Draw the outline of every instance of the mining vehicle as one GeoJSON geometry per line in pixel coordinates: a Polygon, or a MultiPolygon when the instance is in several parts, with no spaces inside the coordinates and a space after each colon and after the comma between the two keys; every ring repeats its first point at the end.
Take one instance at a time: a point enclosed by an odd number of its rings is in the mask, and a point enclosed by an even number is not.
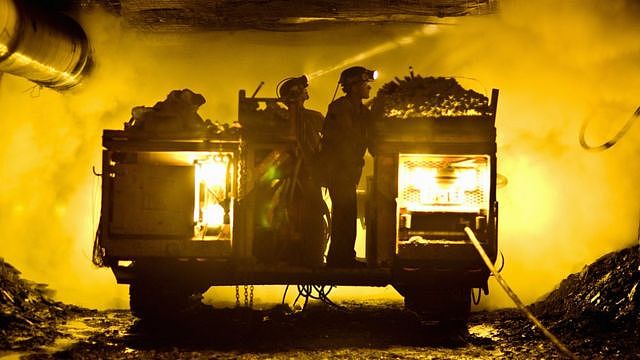
{"type": "Polygon", "coordinates": [[[366,268],[334,268],[325,266],[323,257],[332,220],[326,203],[316,201],[321,193],[313,182],[308,150],[309,134],[302,107],[284,103],[284,99],[248,96],[244,90],[239,91],[238,126],[221,127],[200,119],[190,125],[175,125],[176,119],[161,115],[136,124],[130,120],[122,130],[103,130],[101,217],[93,255],[98,263],[111,268],[118,283],[129,285],[131,311],[136,317],[151,318],[179,312],[192,299],[212,286],[279,285],[392,286],[404,297],[406,307],[434,320],[466,322],[474,292],[487,294],[489,273],[463,229],[470,226],[492,261],[497,259],[498,205],[496,199],[496,116],[498,89],[493,90],[484,113],[428,115],[398,119],[376,116],[370,129],[373,170],[360,197],[366,229],[366,268]]]}

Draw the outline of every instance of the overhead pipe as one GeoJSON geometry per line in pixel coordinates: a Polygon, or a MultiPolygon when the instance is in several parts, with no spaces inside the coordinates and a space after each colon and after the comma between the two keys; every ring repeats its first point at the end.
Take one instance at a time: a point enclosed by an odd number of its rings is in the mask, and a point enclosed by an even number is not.
{"type": "Polygon", "coordinates": [[[25,78],[42,86],[58,90],[66,90],[78,84],[91,67],[91,51],[87,37],[80,25],[72,19],[60,13],[42,13],[31,7],[27,6],[26,1],[10,0],[0,0],[0,71],[25,78]]]}

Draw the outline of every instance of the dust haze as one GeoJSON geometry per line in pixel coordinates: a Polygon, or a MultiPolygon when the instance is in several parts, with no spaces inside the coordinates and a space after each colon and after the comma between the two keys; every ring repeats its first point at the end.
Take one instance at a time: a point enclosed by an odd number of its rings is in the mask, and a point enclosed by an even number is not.
{"type": "MultiPolygon", "coordinates": [[[[96,67],[79,87],[64,93],[34,87],[29,81],[9,75],[0,76],[0,114],[4,130],[0,134],[0,255],[21,270],[25,278],[50,284],[59,300],[97,308],[127,307],[127,288],[116,284],[111,271],[92,267],[91,248],[99,214],[100,180],[92,174],[92,165],[100,172],[101,132],[103,128],[120,129],[135,105],[152,106],[171,90],[189,88],[208,99],[199,114],[214,121],[231,122],[236,119],[238,89],[254,90],[261,81],[266,81],[259,96],[275,96],[275,85],[280,79],[305,73],[318,75],[311,80],[309,107],[326,113],[341,68],[357,63],[381,71],[373,91],[394,77],[407,75],[409,66],[423,76],[459,76],[463,85],[488,94],[491,88],[501,89],[496,124],[498,131],[498,172],[508,178],[508,185],[500,190],[499,243],[506,260],[503,274],[524,301],[530,303],[551,290],[561,279],[608,252],[635,243],[640,209],[640,124],[635,124],[620,142],[605,152],[588,152],[579,147],[578,134],[583,121],[588,120],[587,142],[599,145],[613,136],[640,104],[640,14],[638,2],[617,0],[609,1],[501,1],[500,11],[493,15],[455,19],[441,25],[398,25],[341,27],[319,32],[284,33],[251,31],[180,34],[142,34],[127,27],[120,19],[100,12],[88,13],[79,19],[93,44],[96,67]]],[[[332,298],[378,297],[400,299],[392,289],[339,288],[332,298]]],[[[256,302],[278,302],[284,287],[256,287],[256,302]]],[[[496,284],[491,282],[491,295],[481,305],[491,308],[511,305],[496,284]]],[[[214,289],[211,294],[229,302],[233,300],[232,291],[214,289]]]]}

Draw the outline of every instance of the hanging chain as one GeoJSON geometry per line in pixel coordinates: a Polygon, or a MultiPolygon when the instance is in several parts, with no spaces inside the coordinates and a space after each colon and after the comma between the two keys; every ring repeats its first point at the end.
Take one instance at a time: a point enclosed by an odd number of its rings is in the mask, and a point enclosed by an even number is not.
{"type": "MultiPolygon", "coordinates": [[[[252,308],[253,306],[254,294],[254,285],[245,285],[243,286],[244,300],[244,306],[247,307],[252,308]]],[[[241,306],[240,299],[240,289],[239,291],[240,286],[236,284],[235,291],[236,307],[240,307],[241,306]]]]}
{"type": "Polygon", "coordinates": [[[239,147],[239,151],[237,164],[238,168],[237,173],[237,177],[235,182],[237,187],[237,196],[239,200],[243,200],[247,192],[248,180],[247,167],[244,160],[245,158],[245,153],[247,152],[246,145],[243,141],[239,147]]]}

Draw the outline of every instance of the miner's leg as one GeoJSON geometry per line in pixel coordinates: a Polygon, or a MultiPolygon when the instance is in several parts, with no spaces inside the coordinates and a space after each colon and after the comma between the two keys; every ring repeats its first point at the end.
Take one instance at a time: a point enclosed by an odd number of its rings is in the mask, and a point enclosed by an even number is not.
{"type": "Polygon", "coordinates": [[[331,239],[327,262],[331,266],[346,266],[350,265],[354,262],[355,256],[354,248],[357,229],[356,224],[357,210],[356,185],[351,181],[334,181],[329,188],[330,195],[332,203],[332,220],[331,239]]]}

